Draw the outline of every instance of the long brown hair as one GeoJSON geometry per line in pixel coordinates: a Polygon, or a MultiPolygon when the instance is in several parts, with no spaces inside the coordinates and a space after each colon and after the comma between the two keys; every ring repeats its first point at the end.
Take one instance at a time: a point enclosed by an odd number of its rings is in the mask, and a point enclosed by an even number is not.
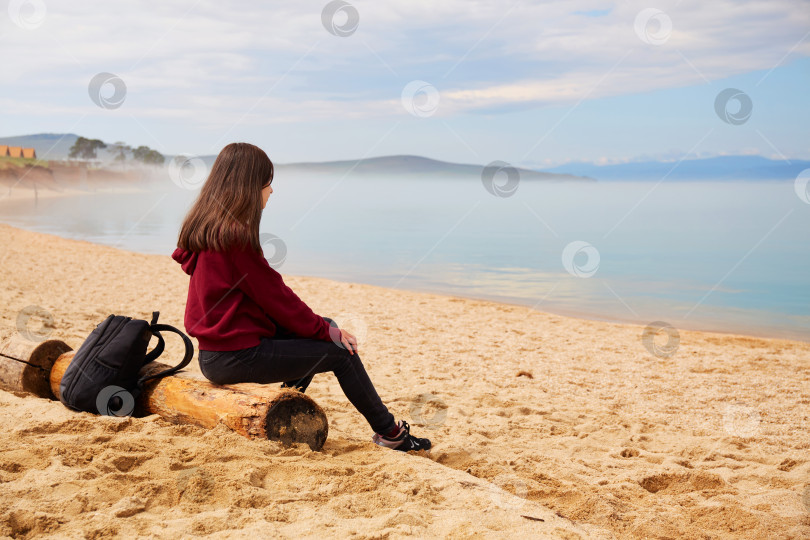
{"type": "Polygon", "coordinates": [[[224,147],[217,156],[209,175],[192,207],[185,216],[178,238],[178,247],[195,252],[209,250],[224,251],[234,246],[249,246],[258,253],[262,253],[259,237],[259,223],[262,215],[261,194],[264,185],[273,180],[274,171],[273,163],[262,149],[248,143],[231,143],[224,147]]]}

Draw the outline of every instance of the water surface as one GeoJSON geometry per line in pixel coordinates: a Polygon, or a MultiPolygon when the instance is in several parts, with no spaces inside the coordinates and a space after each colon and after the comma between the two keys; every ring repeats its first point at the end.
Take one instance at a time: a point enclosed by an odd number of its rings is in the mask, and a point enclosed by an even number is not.
{"type": "MultiPolygon", "coordinates": [[[[285,249],[277,252],[268,241],[264,254],[282,274],[316,276],[391,287],[505,301],[557,313],[644,324],[661,320],[679,328],[691,328],[810,340],[810,206],[797,197],[790,182],[668,182],[543,183],[522,181],[513,196],[497,197],[486,191],[480,181],[434,178],[277,178],[260,227],[264,238],[279,237],[285,249]],[[573,250],[564,262],[565,248],[574,241],[581,247],[573,250]]],[[[182,218],[198,193],[171,184],[138,194],[96,193],[17,202],[0,201],[0,219],[11,225],[146,253],[171,255],[182,218]]]]}

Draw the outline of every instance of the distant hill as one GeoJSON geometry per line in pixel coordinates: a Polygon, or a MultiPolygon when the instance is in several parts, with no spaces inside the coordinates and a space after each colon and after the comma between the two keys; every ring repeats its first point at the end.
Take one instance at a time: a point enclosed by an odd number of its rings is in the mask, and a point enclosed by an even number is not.
{"type": "MultiPolygon", "coordinates": [[[[298,173],[343,175],[350,171],[352,175],[365,176],[387,176],[396,175],[419,176],[435,176],[467,178],[472,176],[480,178],[485,165],[462,164],[446,162],[413,155],[395,155],[355,160],[349,160],[325,162],[308,162],[284,164],[278,164],[278,170],[298,173]]],[[[580,181],[592,179],[564,173],[538,171],[516,167],[520,180],[567,181],[580,181]]]]}
{"type": "MultiPolygon", "coordinates": [[[[413,155],[397,155],[355,160],[275,164],[277,170],[301,174],[325,175],[343,175],[350,171],[352,175],[361,176],[424,175],[437,175],[462,178],[474,176],[480,178],[484,165],[460,164],[441,161],[413,155]]],[[[60,160],[67,159],[70,148],[79,136],[75,134],[37,134],[14,137],[0,138],[0,144],[30,147],[36,148],[38,158],[46,160],[60,160]]],[[[516,168],[522,180],[568,181],[575,180],[593,180],[564,173],[546,172],[516,168]]],[[[210,167],[214,162],[216,155],[199,156],[210,167]]],[[[103,150],[98,153],[101,161],[108,161],[110,156],[103,150]]],[[[166,155],[167,162],[174,156],[166,155]]]]}
{"type": "MultiPolygon", "coordinates": [[[[794,180],[801,171],[810,168],[810,161],[798,160],[773,160],[758,156],[720,156],[709,158],[685,160],[680,163],[654,161],[607,165],[597,165],[585,162],[575,162],[548,169],[536,170],[517,168],[521,179],[564,181],[578,180],[619,181],[657,181],[664,177],[669,181],[704,180],[726,181],[733,180],[767,181],[774,180],[794,180]]],[[[413,155],[394,155],[354,160],[276,164],[278,170],[297,174],[330,175],[343,175],[350,171],[352,175],[367,176],[415,175],[420,176],[438,175],[459,178],[480,177],[483,165],[451,163],[413,155]]],[[[0,144],[35,148],[39,159],[61,160],[66,158],[78,135],[46,133],[13,137],[0,137],[0,144]]],[[[210,167],[217,155],[198,156],[210,167]]],[[[111,156],[102,150],[99,155],[100,161],[109,161],[111,156]]],[[[174,156],[166,155],[167,161],[174,156]]]]}
{"type": "Polygon", "coordinates": [[[675,162],[642,162],[608,165],[598,165],[583,162],[567,164],[545,170],[550,172],[563,173],[592,177],[601,181],[657,181],[664,177],[669,181],[702,180],[728,181],[733,180],[794,180],[800,172],[810,167],[810,161],[794,160],[773,160],[758,156],[719,156],[710,158],[684,160],[679,164],[675,162]]]}
{"type": "MultiPolygon", "coordinates": [[[[274,163],[275,170],[289,174],[321,176],[326,175],[341,177],[349,172],[354,176],[380,177],[385,176],[435,176],[463,178],[474,177],[480,179],[484,165],[463,164],[451,163],[413,155],[395,155],[355,160],[347,160],[320,162],[274,163]]],[[[565,181],[593,181],[593,179],[564,173],[538,171],[529,169],[515,168],[518,172],[521,180],[565,181]]],[[[198,156],[210,168],[216,159],[216,155],[198,156]]]]}

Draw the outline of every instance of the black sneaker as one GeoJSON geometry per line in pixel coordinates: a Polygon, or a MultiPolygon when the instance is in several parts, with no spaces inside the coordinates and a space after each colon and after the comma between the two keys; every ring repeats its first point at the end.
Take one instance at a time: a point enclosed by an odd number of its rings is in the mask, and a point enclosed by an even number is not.
{"type": "Polygon", "coordinates": [[[432,446],[430,440],[426,438],[419,438],[412,436],[409,432],[410,428],[408,423],[401,419],[398,423],[400,430],[398,434],[392,438],[375,433],[372,438],[373,442],[377,445],[405,452],[412,450],[428,450],[432,446]]]}

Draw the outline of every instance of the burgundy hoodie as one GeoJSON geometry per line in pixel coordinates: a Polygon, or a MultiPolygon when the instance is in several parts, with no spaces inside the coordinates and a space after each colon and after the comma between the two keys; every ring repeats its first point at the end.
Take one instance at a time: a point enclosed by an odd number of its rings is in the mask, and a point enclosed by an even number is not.
{"type": "MultiPolygon", "coordinates": [[[[331,341],[330,324],[322,317],[316,314],[285,284],[280,274],[271,267],[263,255],[248,249],[232,248],[222,252],[207,250],[199,253],[177,248],[171,256],[190,277],[184,324],[188,334],[198,339],[199,350],[220,351],[234,351],[259,345],[261,337],[273,338],[279,325],[297,337],[331,341]]],[[[339,333],[336,327],[333,332],[339,333]]]]}

